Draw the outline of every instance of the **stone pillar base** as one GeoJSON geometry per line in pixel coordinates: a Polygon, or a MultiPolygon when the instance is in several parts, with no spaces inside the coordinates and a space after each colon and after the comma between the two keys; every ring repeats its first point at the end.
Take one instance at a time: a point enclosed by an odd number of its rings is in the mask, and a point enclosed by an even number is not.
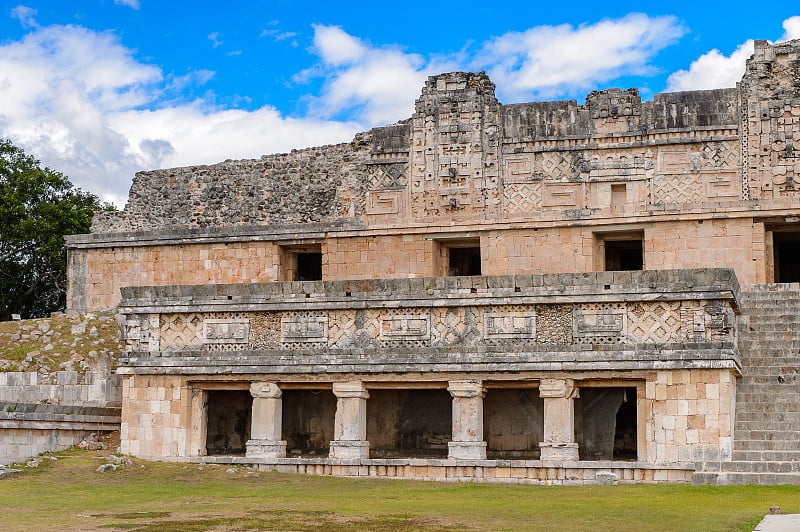
{"type": "Polygon", "coordinates": [[[483,441],[477,442],[448,442],[448,458],[453,459],[478,460],[485,460],[487,443],[483,441]]]}
{"type": "Polygon", "coordinates": [[[286,441],[277,440],[250,439],[246,443],[246,457],[251,458],[284,458],[286,455],[286,441]]]}
{"type": "Polygon", "coordinates": [[[541,454],[540,456],[540,460],[545,461],[576,461],[579,459],[577,443],[566,443],[540,442],[539,446],[541,454]]]}
{"type": "Polygon", "coordinates": [[[351,440],[332,440],[330,443],[330,449],[329,458],[340,459],[365,459],[369,458],[369,441],[351,440]]]}

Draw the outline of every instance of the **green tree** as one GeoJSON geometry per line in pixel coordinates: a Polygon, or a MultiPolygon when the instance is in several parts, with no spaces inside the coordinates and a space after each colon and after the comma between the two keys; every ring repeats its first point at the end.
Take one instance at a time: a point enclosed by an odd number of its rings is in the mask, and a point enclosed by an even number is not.
{"type": "Polygon", "coordinates": [[[24,318],[46,317],[50,312],[65,308],[66,284],[66,252],[62,236],[89,232],[94,210],[114,208],[102,203],[96,195],[75,188],[65,175],[47,168],[42,168],[39,161],[8,141],[0,138],[0,321],[11,319],[11,314],[19,314],[24,318]]]}

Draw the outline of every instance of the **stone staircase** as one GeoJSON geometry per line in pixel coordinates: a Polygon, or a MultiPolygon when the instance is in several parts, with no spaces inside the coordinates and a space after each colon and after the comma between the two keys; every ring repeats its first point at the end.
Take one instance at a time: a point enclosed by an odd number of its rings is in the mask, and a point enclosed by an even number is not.
{"type": "Polygon", "coordinates": [[[692,482],[703,484],[800,484],[800,284],[754,285],[749,292],[740,292],[739,345],[743,376],[737,383],[735,428],[732,462],[700,462],[692,482]]]}

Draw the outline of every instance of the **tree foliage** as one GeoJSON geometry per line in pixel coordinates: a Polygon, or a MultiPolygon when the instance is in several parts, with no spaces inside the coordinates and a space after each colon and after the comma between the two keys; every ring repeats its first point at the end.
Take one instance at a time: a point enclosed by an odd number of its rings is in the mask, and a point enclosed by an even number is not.
{"type": "Polygon", "coordinates": [[[96,195],[75,188],[65,175],[47,168],[42,168],[39,161],[8,141],[0,139],[0,321],[10,319],[12,314],[19,314],[24,318],[42,317],[65,307],[66,285],[66,252],[62,236],[89,232],[94,210],[113,208],[102,203],[96,195]]]}

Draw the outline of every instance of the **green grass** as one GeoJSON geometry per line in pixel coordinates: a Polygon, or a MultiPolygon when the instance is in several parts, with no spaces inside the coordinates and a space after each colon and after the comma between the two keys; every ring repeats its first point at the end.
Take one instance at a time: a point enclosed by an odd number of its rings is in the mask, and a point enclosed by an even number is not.
{"type": "Polygon", "coordinates": [[[98,473],[95,469],[108,458],[89,451],[71,451],[57,455],[58,461],[42,460],[42,466],[0,481],[0,530],[135,530],[139,531],[300,530],[622,530],[752,530],[772,505],[780,505],[784,513],[800,513],[800,487],[780,486],[750,486],[708,487],[677,485],[630,485],[582,487],[551,487],[398,481],[375,479],[352,479],[256,472],[243,468],[229,474],[224,466],[206,466],[135,461],[133,466],[112,472],[98,473]]]}

